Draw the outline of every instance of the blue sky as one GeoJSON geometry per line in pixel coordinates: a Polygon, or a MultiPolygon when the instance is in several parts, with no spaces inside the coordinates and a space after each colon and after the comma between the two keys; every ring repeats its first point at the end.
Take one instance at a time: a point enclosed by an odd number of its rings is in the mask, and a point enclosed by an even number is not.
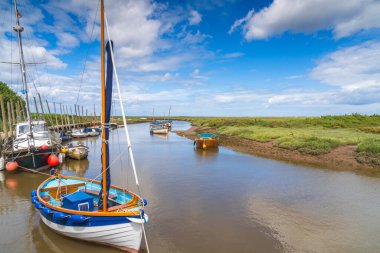
{"type": "MultiPolygon", "coordinates": [[[[375,0],[296,0],[254,1],[233,0],[185,1],[159,1],[107,0],[106,7],[111,36],[115,44],[116,59],[126,112],[130,115],[150,115],[154,107],[157,115],[165,115],[171,105],[173,115],[230,116],[294,116],[361,113],[369,114],[380,113],[380,2],[375,0]]],[[[25,54],[28,62],[44,62],[35,66],[28,66],[28,80],[32,95],[36,94],[35,86],[45,99],[69,106],[78,103],[92,112],[94,103],[99,110],[100,99],[99,78],[99,15],[95,18],[98,1],[40,1],[20,0],[19,9],[23,16],[20,20],[24,26],[25,54]]],[[[0,61],[17,61],[18,53],[15,35],[11,28],[14,22],[11,1],[1,1],[0,6],[1,15],[0,32],[0,61]]],[[[0,65],[0,80],[8,82],[15,91],[20,92],[19,70],[14,66],[0,65]]],[[[117,115],[120,110],[116,99],[115,109],[117,115]]]]}

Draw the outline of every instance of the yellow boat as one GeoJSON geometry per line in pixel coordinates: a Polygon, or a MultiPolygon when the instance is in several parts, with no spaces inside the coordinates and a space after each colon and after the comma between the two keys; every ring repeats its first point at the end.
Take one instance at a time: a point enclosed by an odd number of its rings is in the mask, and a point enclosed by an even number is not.
{"type": "Polygon", "coordinates": [[[211,133],[201,133],[203,134],[199,134],[194,141],[196,148],[204,149],[213,148],[217,148],[219,144],[219,136],[215,135],[211,133]]]}

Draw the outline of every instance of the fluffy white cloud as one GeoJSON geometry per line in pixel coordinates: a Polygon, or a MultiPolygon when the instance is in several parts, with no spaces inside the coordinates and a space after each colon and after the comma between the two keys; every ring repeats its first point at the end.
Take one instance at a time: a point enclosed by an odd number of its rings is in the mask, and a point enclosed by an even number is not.
{"type": "Polygon", "coordinates": [[[380,27],[380,17],[379,13],[380,7],[380,2],[376,0],[347,0],[343,1],[339,0],[274,0],[271,5],[255,13],[251,9],[245,17],[235,22],[229,32],[233,32],[237,27],[242,26],[244,37],[248,40],[259,39],[263,39],[286,32],[299,33],[308,33],[326,29],[332,29],[336,38],[346,37],[360,31],[380,27]]]}
{"type": "Polygon", "coordinates": [[[202,16],[201,15],[198,11],[194,10],[192,10],[190,11],[189,24],[191,25],[195,25],[199,24],[202,20],[202,16]]]}
{"type": "Polygon", "coordinates": [[[380,42],[376,41],[372,41],[350,47],[341,49],[326,56],[321,59],[318,64],[311,72],[311,77],[322,82],[327,84],[341,87],[344,90],[350,90],[363,89],[373,87],[380,87],[380,42]]]}

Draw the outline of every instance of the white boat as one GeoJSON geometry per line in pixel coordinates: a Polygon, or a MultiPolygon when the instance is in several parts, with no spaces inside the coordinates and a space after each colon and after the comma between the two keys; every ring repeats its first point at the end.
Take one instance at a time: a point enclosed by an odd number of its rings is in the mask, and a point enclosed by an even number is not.
{"type": "MultiPolygon", "coordinates": [[[[109,127],[103,127],[102,132],[102,174],[102,181],[96,181],[92,179],[62,175],[56,173],[40,184],[37,189],[31,192],[31,200],[39,214],[43,223],[57,233],[73,238],[112,246],[129,252],[136,253],[140,248],[142,237],[145,230],[143,225],[148,221],[148,217],[145,213],[145,208],[147,201],[138,195],[126,189],[111,185],[111,179],[110,172],[112,168],[109,161],[109,127]]],[[[102,64],[102,110],[101,125],[109,126],[111,110],[112,94],[112,73],[115,74],[127,143],[129,155],[137,186],[139,185],[124,112],[116,69],[113,69],[114,61],[112,50],[113,44],[107,42],[107,83],[105,83],[105,66],[102,64]]],[[[101,18],[101,38],[102,52],[104,49],[104,21],[105,17],[103,0],[100,1],[101,18]]],[[[102,63],[104,62],[104,54],[102,53],[102,63]]]]}
{"type": "Polygon", "coordinates": [[[18,43],[20,72],[23,86],[21,92],[25,98],[26,108],[26,121],[17,123],[16,126],[16,136],[11,146],[5,145],[5,147],[2,151],[3,158],[7,161],[16,161],[18,166],[25,169],[30,169],[39,170],[49,168],[48,162],[48,158],[50,154],[56,153],[56,145],[60,143],[59,138],[48,130],[47,125],[45,121],[31,121],[30,104],[28,92],[28,85],[26,71],[26,65],[24,61],[24,57],[22,43],[22,38],[21,33],[25,30],[20,24],[19,17],[17,13],[17,8],[15,8],[16,12],[16,24],[12,29],[17,33],[18,43]]]}
{"type": "Polygon", "coordinates": [[[76,129],[74,129],[71,133],[71,137],[76,138],[84,138],[89,136],[88,133],[86,133],[80,130],[76,129]]]}
{"type": "Polygon", "coordinates": [[[150,126],[150,133],[153,134],[168,134],[169,132],[169,128],[165,127],[163,124],[157,123],[151,123],[150,126]]]}

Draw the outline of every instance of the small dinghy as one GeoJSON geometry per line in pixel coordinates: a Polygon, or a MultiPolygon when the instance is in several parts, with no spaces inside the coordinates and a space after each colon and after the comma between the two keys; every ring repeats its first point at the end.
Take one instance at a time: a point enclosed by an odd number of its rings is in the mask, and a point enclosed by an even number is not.
{"type": "Polygon", "coordinates": [[[219,144],[219,138],[217,135],[210,133],[201,133],[203,134],[199,134],[194,141],[194,143],[196,146],[196,148],[202,149],[217,148],[219,144]]]}
{"type": "Polygon", "coordinates": [[[88,147],[85,146],[81,144],[74,146],[71,145],[66,148],[66,153],[67,157],[72,158],[70,159],[82,160],[87,158],[89,152],[88,147]]]}

